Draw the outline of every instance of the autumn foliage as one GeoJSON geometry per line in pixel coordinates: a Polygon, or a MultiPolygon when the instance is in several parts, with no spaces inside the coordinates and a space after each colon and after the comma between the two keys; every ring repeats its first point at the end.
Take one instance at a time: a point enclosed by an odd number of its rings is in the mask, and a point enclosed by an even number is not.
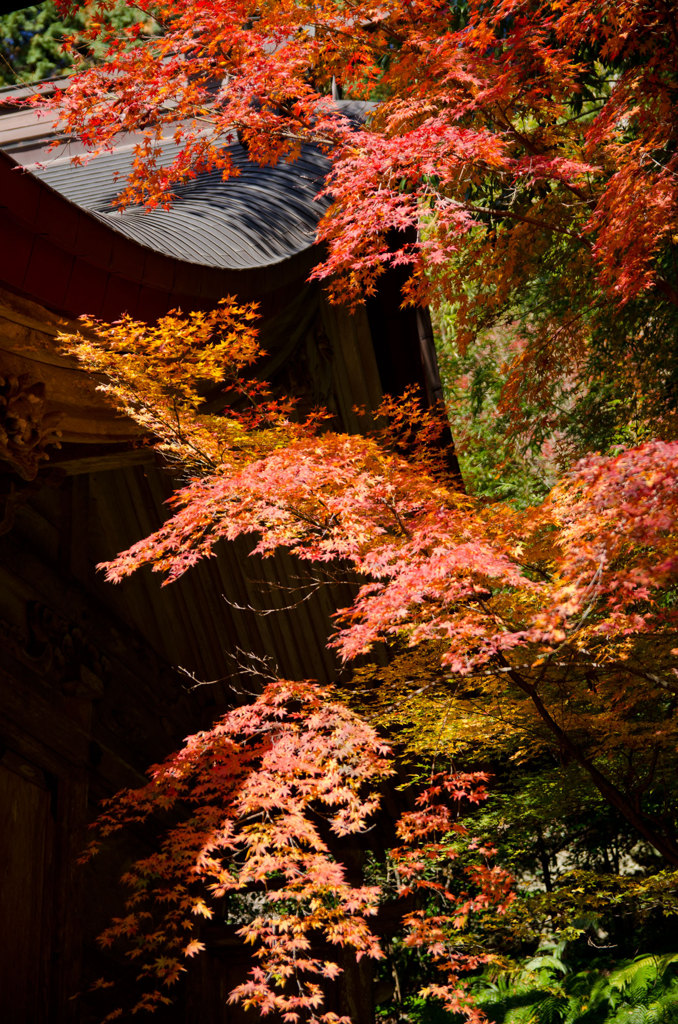
{"type": "MultiPolygon", "coordinates": [[[[99,51],[108,47],[108,58],[77,73],[57,96],[64,132],[80,137],[88,149],[102,150],[124,135],[137,147],[131,181],[120,183],[122,203],[168,203],[177,184],[209,169],[234,174],[228,148],[237,135],[252,160],[265,163],[294,158],[304,143],[328,154],[327,209],[317,233],[326,248],[314,273],[335,298],[353,304],[374,293],[386,268],[394,264],[409,272],[403,298],[413,302],[444,298],[454,312],[454,343],[461,352],[482,331],[518,329],[521,345],[513,358],[500,408],[523,437],[562,435],[577,395],[614,384],[614,395],[667,438],[676,436],[675,396],[678,380],[674,351],[678,304],[675,254],[677,191],[674,53],[678,42],[673,5],[665,0],[547,3],[534,0],[423,2],[193,0],[189,3],[141,1],[142,20],[123,29],[106,18],[113,0],[104,0],[88,30],[99,51]],[[333,81],[355,105],[347,109],[331,97],[333,81]],[[178,144],[176,155],[168,159],[167,141],[178,144]]],[[[585,429],[586,442],[569,456],[598,446],[585,429]]]]}
{"type": "MultiPolygon", "coordinates": [[[[245,920],[236,930],[244,943],[252,944],[254,963],[248,979],[231,991],[229,999],[257,1009],[262,1016],[276,1011],[284,1021],[350,1024],[350,1020],[326,1009],[323,983],[340,976],[345,953],[376,959],[384,957],[374,924],[382,897],[380,886],[349,883],[342,861],[332,851],[333,839],[359,835],[372,827],[379,808],[378,784],[393,772],[391,752],[374,730],[317,686],[302,681],[271,683],[253,703],[227,713],[208,731],[190,736],[181,750],[150,771],[150,782],[144,788],[118,794],[101,815],[97,827],[100,838],[157,814],[182,811],[180,823],[161,830],[158,850],[135,864],[123,879],[130,889],[126,916],[116,919],[100,939],[105,946],[123,939],[144,983],[144,992],[132,1011],[153,1010],[170,1000],[170,990],[190,958],[206,948],[201,936],[205,920],[245,920]]],[[[405,907],[401,913],[404,943],[431,957],[441,976],[428,992],[476,1022],[482,1019],[459,987],[458,973],[476,967],[488,957],[455,955],[454,935],[471,913],[505,906],[512,897],[510,876],[490,863],[493,851],[470,839],[458,815],[460,804],[484,800],[483,775],[438,776],[419,796],[417,809],[403,814],[394,831],[401,844],[389,852],[399,878],[396,898],[425,895],[426,910],[405,907]],[[468,890],[454,893],[443,882],[461,842],[476,851],[477,861],[466,870],[468,890]]]]}
{"type": "MultiPolygon", "coordinates": [[[[675,692],[672,673],[658,678],[639,655],[646,634],[668,651],[676,628],[676,604],[664,598],[678,577],[675,549],[678,442],[654,442],[613,456],[591,456],[576,464],[541,506],[521,513],[507,506],[483,505],[431,470],[425,455],[408,459],[397,453],[399,418],[378,437],[343,435],[321,429],[316,419],[293,424],[266,399],[266,421],[246,423],[232,413],[215,419],[212,445],[220,448],[214,472],[202,472],[173,495],[173,514],[156,533],[140,541],[104,567],[113,582],[148,564],[172,581],[212,552],[217,542],[254,534],[254,553],[268,557],[281,547],[308,564],[338,562],[351,567],[360,585],[352,605],[336,612],[337,630],[330,642],[346,662],[367,653],[379,642],[442,643],[442,664],[452,676],[492,675],[524,696],[562,749],[584,767],[602,794],[672,862],[676,855],[674,842],[600,771],[575,729],[564,725],[573,709],[558,713],[546,688],[551,677],[570,690],[574,707],[580,679],[603,703],[585,720],[599,753],[611,742],[630,709],[647,698],[647,686],[675,692]],[[626,677],[621,701],[618,693],[619,676],[626,677]]],[[[140,345],[140,366],[126,358],[124,341],[140,328],[127,322],[100,330],[99,346],[82,339],[73,350],[111,380],[106,390],[133,416],[143,393],[146,358],[140,345]]],[[[181,399],[181,374],[192,380],[193,366],[172,360],[176,377],[167,396],[154,395],[154,424],[161,450],[169,445],[190,464],[206,465],[200,454],[201,431],[212,429],[195,413],[195,395],[181,399]]],[[[635,722],[633,744],[653,750],[672,743],[673,725],[651,717],[635,722]]],[[[169,317],[157,328],[169,350],[183,343],[186,317],[169,317]]],[[[203,347],[201,359],[210,362],[210,346],[203,347]]],[[[223,359],[223,341],[216,340],[215,347],[223,359]]]]}
{"type": "MultiPolygon", "coordinates": [[[[574,763],[627,826],[668,864],[678,866],[673,816],[647,801],[657,779],[669,777],[677,735],[678,442],[675,438],[676,222],[678,187],[675,54],[678,36],[673,5],[663,0],[458,2],[297,0],[139,0],[149,19],[109,36],[104,0],[91,32],[110,46],[108,60],[74,77],[59,98],[64,128],[96,150],[125,132],[138,133],[134,176],[121,190],[121,203],[167,203],[176,184],[209,169],[232,174],[227,146],[235,131],[255,162],[292,159],[307,142],[328,154],[328,211],[318,230],[325,257],[314,272],[336,299],[355,302],[374,293],[388,266],[407,266],[404,302],[444,296],[454,312],[455,343],[462,352],[474,333],[510,328],[521,337],[501,401],[521,429],[552,420],[554,392],[567,418],[585,367],[617,364],[630,391],[651,387],[641,439],[560,462],[558,482],[544,501],[526,510],[464,494],[441,466],[434,418],[410,397],[385,399],[372,437],[338,434],[318,416],[304,418],[255,379],[254,311],[228,299],[215,313],[170,314],[152,328],[125,319],[111,326],[88,322],[80,338],[66,342],[87,367],[105,375],[107,393],[185,473],[164,525],[103,566],[114,583],[145,565],[172,582],[224,542],[248,535],[259,557],[285,550],[312,568],[339,564],[356,585],[353,602],[337,611],[331,644],[347,665],[385,644],[396,666],[403,651],[435,652],[435,672],[455,698],[469,689],[504,708],[535,749],[555,748],[565,765],[574,763]],[[369,101],[358,120],[332,98],[333,79],[354,99],[369,101]],[[163,137],[180,144],[172,164],[163,159],[163,137]],[[205,415],[204,396],[221,401],[221,415],[205,415]],[[661,358],[661,372],[647,373],[648,351],[661,358]]],[[[233,998],[289,1019],[336,1021],[322,996],[340,964],[317,952],[318,944],[350,947],[356,956],[379,957],[379,887],[351,884],[335,852],[334,836],[360,834],[379,812],[377,791],[392,769],[389,753],[368,725],[310,684],[277,682],[248,706],[231,712],[156,770],[148,787],[113,801],[103,820],[103,833],[163,809],[189,807],[189,817],[166,831],[158,852],[132,870],[130,913],[106,934],[131,938],[154,1004],[201,943],[197,921],[226,899],[249,919],[239,933],[254,945],[256,966],[233,998]]],[[[435,780],[398,824],[400,846],[388,854],[400,874],[402,896],[419,900],[400,920],[405,943],[421,947],[442,976],[423,991],[475,1019],[458,986],[458,971],[480,962],[454,953],[454,935],[471,911],[507,903],[507,877],[480,858],[469,895],[437,872],[463,833],[454,809],[460,799],[479,799],[478,779],[452,774],[435,780]]]]}
{"type": "MultiPolygon", "coordinates": [[[[121,132],[141,132],[135,177],[123,193],[123,202],[166,202],[174,184],[210,167],[232,172],[225,142],[236,129],[251,158],[264,163],[295,156],[301,143],[311,141],[329,153],[334,164],[326,186],[333,203],[319,230],[329,254],[316,273],[341,297],[369,293],[388,263],[406,262],[412,270],[410,296],[420,299],[430,291],[431,270],[444,265],[469,243],[476,252],[468,270],[482,286],[492,276],[500,294],[530,273],[545,237],[560,237],[594,273],[609,296],[624,303],[648,288],[674,304],[677,293],[663,262],[676,210],[675,119],[672,115],[676,38],[675,11],[666,0],[547,3],[536,0],[497,0],[493,3],[404,0],[338,2],[334,0],[192,0],[140,0],[148,19],[116,32],[105,23],[111,0],[103,0],[89,33],[110,46],[107,60],[70,81],[61,98],[65,129],[100,150],[121,132]],[[376,101],[363,128],[337,110],[329,93],[333,77],[352,98],[376,101]],[[173,136],[181,148],[170,166],[162,160],[162,135],[173,136]],[[392,231],[405,232],[402,244],[393,248],[392,231]]],[[[451,279],[446,285],[462,303],[465,290],[451,279]]]]}

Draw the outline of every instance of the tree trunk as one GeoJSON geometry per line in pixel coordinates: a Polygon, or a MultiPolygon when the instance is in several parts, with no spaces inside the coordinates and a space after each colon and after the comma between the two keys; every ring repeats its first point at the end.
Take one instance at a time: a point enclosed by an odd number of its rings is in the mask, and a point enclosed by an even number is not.
{"type": "Polygon", "coordinates": [[[605,800],[620,813],[625,820],[652,846],[664,857],[668,864],[678,868],[678,844],[673,836],[667,834],[660,824],[634,808],[624,794],[604,776],[580,748],[553,718],[541,699],[535,687],[502,659],[511,680],[521,691],[529,697],[543,722],[557,739],[561,750],[582,767],[605,800]]]}

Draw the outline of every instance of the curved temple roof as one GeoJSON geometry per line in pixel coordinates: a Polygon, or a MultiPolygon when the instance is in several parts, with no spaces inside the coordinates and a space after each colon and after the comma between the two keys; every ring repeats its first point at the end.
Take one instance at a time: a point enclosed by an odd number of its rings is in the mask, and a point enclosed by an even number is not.
{"type": "MultiPolygon", "coordinates": [[[[71,161],[73,154],[83,154],[80,145],[67,142],[52,151],[46,149],[55,137],[48,122],[33,109],[13,106],[4,101],[32,93],[33,88],[0,90],[0,149],[61,195],[119,233],[152,250],[175,259],[207,267],[240,270],[272,266],[313,246],[318,222],[329,202],[316,198],[329,166],[328,159],[310,146],[303,147],[299,160],[262,167],[250,161],[244,148],[236,141],[226,144],[237,175],[224,182],[219,171],[205,173],[175,189],[176,198],[169,209],[115,208],[114,200],[131,169],[134,153],[134,140],[124,139],[115,149],[76,166],[71,161]]],[[[358,120],[372,104],[337,100],[337,109],[358,120]]],[[[163,144],[164,161],[171,163],[179,147],[169,138],[163,144]]]]}
{"type": "MultiPolygon", "coordinates": [[[[299,160],[292,164],[282,162],[274,167],[261,167],[252,163],[238,142],[228,145],[231,158],[239,173],[225,182],[218,171],[202,174],[175,190],[176,197],[169,209],[132,207],[121,210],[115,209],[114,200],[131,167],[133,156],[132,146],[99,156],[86,165],[74,167],[67,156],[45,161],[43,165],[30,167],[31,172],[69,200],[95,215],[113,229],[143,245],[169,256],[195,264],[226,269],[242,269],[269,266],[309,248],[314,242],[317,223],[327,203],[315,200],[328,165],[327,160],[309,147],[305,147],[299,160]]],[[[176,144],[170,142],[162,149],[169,163],[177,153],[176,144]]]]}
{"type": "MultiPolygon", "coordinates": [[[[323,304],[319,285],[307,283],[308,274],[320,255],[314,246],[317,222],[326,204],[315,199],[327,172],[328,160],[308,146],[296,162],[264,167],[252,163],[238,141],[225,140],[238,173],[225,182],[219,172],[200,175],[176,190],[178,196],[169,209],[116,208],[115,200],[135,156],[135,139],[127,136],[112,151],[74,165],[71,158],[85,155],[78,142],[57,136],[50,118],[38,115],[34,108],[13,103],[35,91],[29,87],[0,91],[0,351],[18,374],[28,372],[43,381],[48,375],[50,395],[62,394],[61,405],[69,401],[68,441],[88,442],[119,435],[108,421],[100,425],[90,395],[73,395],[75,384],[60,372],[75,374],[64,357],[53,354],[52,338],[84,313],[110,323],[125,314],[148,323],[176,308],[185,310],[211,308],[225,295],[237,295],[241,302],[256,302],[261,316],[262,339],[270,358],[263,373],[277,373],[289,352],[318,331],[332,333],[342,316],[341,353],[357,339],[355,323],[337,311],[318,312],[323,304]],[[22,325],[47,336],[38,354],[29,355],[18,336],[22,325]],[[57,366],[52,377],[42,364],[57,366]]],[[[350,364],[361,368],[351,386],[352,400],[342,382],[338,384],[336,403],[352,425],[355,394],[367,405],[377,405],[380,392],[367,323],[363,314],[361,354],[351,350],[350,364]],[[375,387],[365,389],[364,376],[373,381],[375,387]]],[[[170,162],[177,153],[177,144],[166,138],[163,157],[170,162]]],[[[350,117],[358,117],[360,105],[348,102],[341,105],[350,117]]]]}

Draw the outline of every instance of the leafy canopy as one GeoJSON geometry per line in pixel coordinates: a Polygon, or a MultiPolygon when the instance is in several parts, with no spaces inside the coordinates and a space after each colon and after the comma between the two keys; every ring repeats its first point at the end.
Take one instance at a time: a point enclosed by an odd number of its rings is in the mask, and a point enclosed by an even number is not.
{"type": "MultiPolygon", "coordinates": [[[[142,132],[137,169],[123,200],[167,201],[173,184],[210,166],[232,172],[225,143],[235,128],[253,159],[264,163],[295,156],[302,141],[312,141],[330,153],[334,164],[326,188],[334,201],[319,231],[329,253],[317,273],[342,298],[369,293],[386,265],[405,261],[411,267],[410,297],[421,299],[430,292],[430,272],[463,252],[467,278],[497,301],[534,274],[545,247],[561,244],[560,261],[572,281],[592,274],[606,295],[623,304],[652,288],[661,302],[677,303],[672,270],[664,258],[671,248],[678,185],[675,170],[675,23],[671,6],[663,0],[571,0],[566,4],[524,0],[486,2],[333,0],[141,0],[138,6],[162,28],[158,35],[147,39],[138,23],[113,31],[107,19],[113,0],[102,0],[85,34],[109,46],[106,60],[74,77],[62,97],[64,125],[95,148],[105,148],[119,132],[142,132]],[[375,100],[375,108],[362,128],[338,112],[329,94],[333,77],[354,98],[375,100]],[[160,141],[164,132],[181,143],[172,165],[162,164],[160,141]],[[405,232],[402,243],[392,246],[392,231],[405,232]]],[[[462,302],[459,282],[445,282],[462,302]]]]}
{"type": "Polygon", "coordinates": [[[463,357],[469,342],[498,334],[507,365],[496,408],[532,452],[554,442],[561,462],[604,444],[675,437],[678,390],[677,174],[675,24],[673,6],[665,0],[573,0],[556,4],[531,0],[387,1],[280,0],[142,0],[138,6],[157,31],[114,23],[112,0],[102,0],[84,33],[105,59],[75,75],[57,99],[65,132],[79,135],[92,150],[105,149],[120,133],[136,133],[136,162],[131,180],[120,187],[122,203],[168,203],[175,184],[213,167],[233,174],[228,145],[235,131],[253,160],[265,163],[294,158],[303,142],[321,147],[333,162],[325,187],[332,203],[318,230],[326,254],[314,271],[336,299],[352,303],[372,294],[388,265],[403,265],[410,272],[403,298],[413,302],[444,298],[452,311],[454,346],[463,357]],[[351,99],[369,101],[364,124],[331,99],[333,82],[351,99]],[[180,146],[170,164],[163,154],[163,138],[180,146]]]}
{"type": "MultiPolygon", "coordinates": [[[[350,1024],[350,1020],[326,1009],[322,983],[340,976],[346,949],[356,957],[383,958],[380,939],[369,923],[377,916],[382,895],[380,886],[350,883],[345,866],[333,850],[337,837],[356,836],[370,828],[380,803],[377,786],[393,772],[390,750],[369,726],[320,688],[304,682],[271,683],[253,703],[225,714],[210,730],[190,736],[182,749],[152,769],[147,786],[116,795],[97,823],[101,839],[131,824],[155,819],[159,850],[135,863],[123,879],[130,889],[126,916],[116,919],[101,937],[103,946],[122,940],[136,965],[145,990],[132,1011],[153,1011],[171,1001],[167,992],[185,969],[185,962],[205,949],[200,923],[213,919],[233,923],[243,942],[253,946],[254,964],[247,979],[230,993],[229,1001],[256,1008],[262,1016],[275,1011],[287,1022],[307,1020],[312,1024],[350,1024]],[[182,811],[179,824],[161,826],[171,811],[182,811]]],[[[486,955],[460,955],[454,951],[455,935],[472,913],[505,907],[512,898],[510,875],[490,863],[493,851],[472,839],[457,815],[462,802],[477,803],[484,799],[483,775],[438,776],[419,796],[417,809],[403,813],[394,830],[398,844],[389,852],[399,880],[394,898],[403,904],[398,915],[404,943],[431,961],[437,980],[421,992],[479,1024],[482,1018],[460,988],[458,975],[487,961],[486,955]],[[460,845],[472,851],[465,892],[452,891],[446,881],[460,845]]],[[[114,1019],[122,1013],[116,1009],[105,1019],[114,1019]]]]}
{"type": "MultiPolygon", "coordinates": [[[[380,642],[434,646],[446,677],[475,680],[510,703],[514,720],[535,719],[562,751],[586,771],[603,796],[673,864],[678,856],[670,828],[647,817],[632,790],[641,793],[674,742],[676,604],[671,595],[678,573],[676,547],[678,443],[656,441],[606,457],[594,454],[579,462],[539,506],[520,512],[508,506],[486,505],[446,482],[429,450],[407,458],[399,454],[398,434],[404,423],[425,420],[409,400],[409,413],[384,403],[392,424],[379,438],[344,435],[324,430],[316,418],[294,424],[265,398],[262,416],[238,417],[236,401],[225,417],[201,417],[195,407],[195,364],[174,354],[185,351],[187,318],[169,316],[137,347],[137,359],[128,359],[128,340],[143,335],[143,328],[127,321],[99,330],[99,342],[70,343],[89,366],[108,375],[108,393],[199,473],[172,496],[173,513],[162,527],[105,566],[108,578],[116,582],[146,564],[175,580],[222,541],[255,535],[254,553],[268,557],[281,548],[311,565],[339,562],[352,569],[360,585],[352,605],[336,612],[337,631],[330,642],[345,662],[367,654],[380,642]],[[637,753],[635,769],[626,775],[625,792],[602,770],[606,758],[628,746],[637,753]],[[170,360],[173,378],[167,385],[162,372],[146,374],[146,362],[159,352],[170,360]],[[654,662],[648,663],[647,637],[652,639],[654,662]]],[[[223,321],[238,314],[231,303],[213,321],[218,359],[233,345],[233,367],[242,366],[243,352],[236,330],[222,335],[223,321]]],[[[244,319],[247,361],[252,355],[249,320],[244,319]]],[[[240,381],[239,394],[256,393],[257,386],[240,381]]],[[[209,361],[210,346],[201,346],[199,359],[209,361]]],[[[224,367],[222,377],[231,385],[234,371],[224,367]]]]}
{"type": "MultiPolygon", "coordinates": [[[[104,566],[113,582],[145,565],[175,580],[224,541],[252,535],[255,553],[268,558],[281,548],[312,567],[336,562],[352,570],[359,587],[351,604],[337,612],[333,645],[346,663],[370,653],[381,642],[429,659],[428,673],[437,672],[445,704],[464,700],[466,687],[509,716],[513,728],[544,735],[580,767],[615,812],[671,865],[678,862],[672,818],[652,804],[654,779],[670,778],[675,746],[675,661],[678,506],[678,442],[655,441],[608,456],[590,455],[573,467],[540,505],[521,510],[467,496],[441,473],[432,419],[410,398],[384,401],[385,426],[376,437],[332,433],[317,416],[295,421],[246,370],[257,356],[251,310],[228,299],[213,314],[170,314],[151,329],[126,318],[111,326],[89,322],[87,334],[66,342],[88,367],[105,375],[105,392],[154,436],[157,446],[184,465],[191,476],[172,498],[173,513],[159,529],[104,566]],[[223,415],[203,413],[197,377],[225,388],[223,415]],[[422,423],[422,449],[402,456],[402,433],[413,422],[422,423]]],[[[231,713],[153,772],[147,788],[117,796],[102,820],[104,833],[157,811],[191,806],[191,817],[161,834],[160,851],[133,868],[130,911],[104,938],[130,937],[150,986],[138,1006],[149,1009],[168,998],[164,988],[180,975],[184,959],[203,948],[192,919],[215,913],[205,895],[243,897],[241,935],[254,942],[261,964],[232,995],[250,1006],[283,1010],[289,1020],[335,1020],[323,1007],[323,985],[341,966],[312,952],[317,937],[378,959],[380,946],[368,923],[385,891],[348,885],[327,837],[314,823],[319,807],[335,835],[360,833],[380,805],[376,790],[391,771],[384,746],[358,717],[308,683],[274,683],[252,704],[231,713]]],[[[466,924],[470,910],[506,906],[508,877],[489,863],[490,849],[474,842],[484,860],[468,865],[478,896],[462,888],[447,862],[457,856],[455,799],[479,799],[474,778],[453,773],[434,781],[396,828],[404,847],[389,851],[405,898],[415,894],[415,908],[401,914],[398,937],[407,946],[422,947],[432,972],[420,992],[476,1020],[457,979],[460,969],[478,966],[484,953],[455,950],[455,931],[466,924]]]]}
{"type": "MultiPolygon", "coordinates": [[[[76,75],[59,98],[64,129],[103,149],[121,132],[140,133],[134,173],[120,201],[166,203],[176,183],[210,168],[231,174],[227,142],[235,129],[254,161],[292,160],[306,141],[330,155],[329,211],[318,229],[326,257],[314,272],[337,299],[353,302],[372,294],[389,265],[407,266],[406,302],[444,296],[453,312],[455,345],[460,357],[483,332],[511,330],[517,340],[497,407],[521,428],[544,438],[570,418],[585,371],[606,383],[613,365],[623,401],[642,409],[643,428],[606,452],[587,455],[584,417],[578,404],[579,459],[527,510],[462,493],[440,472],[426,432],[417,452],[405,458],[397,431],[412,418],[426,420],[409,399],[385,402],[386,429],[379,438],[330,433],[316,420],[302,421],[243,373],[255,354],[249,313],[230,303],[206,318],[171,315],[150,331],[127,320],[79,341],[83,363],[106,374],[111,395],[189,472],[164,526],[105,566],[114,581],[147,564],[172,581],[226,540],[252,534],[261,556],[284,549],[313,566],[340,561],[360,583],[353,603],[338,611],[332,644],[347,663],[380,645],[426,660],[447,705],[470,698],[500,712],[511,728],[529,737],[528,757],[549,746],[584,773],[613,811],[669,864],[678,865],[674,813],[657,803],[658,780],[670,778],[675,749],[677,532],[676,341],[676,27],[672,5],[661,0],[444,2],[336,0],[167,0],[139,5],[161,29],[149,39],[137,26],[110,34],[104,0],[89,28],[91,40],[109,47],[105,61],[76,75]],[[195,379],[200,375],[210,388],[226,385],[224,417],[205,417],[195,379]],[[332,98],[333,78],[350,97],[372,102],[365,123],[356,124],[332,98]],[[161,140],[169,135],[179,143],[179,155],[167,165],[161,140]]],[[[315,1012],[316,989],[307,987],[288,1013],[315,1012]]],[[[284,987],[247,989],[259,1001],[290,998],[284,987]]],[[[254,929],[266,948],[289,950],[272,942],[268,919],[254,929]]],[[[428,953],[455,965],[444,936],[428,953]]],[[[421,905],[421,926],[430,938],[437,913],[421,905]]],[[[446,983],[426,989],[444,1000],[457,998],[446,983]]],[[[267,831],[261,855],[278,856],[267,831]]],[[[266,716],[270,692],[250,715],[266,716]]],[[[246,839],[234,857],[250,861],[246,839]]],[[[332,899],[345,899],[339,880],[332,899]]],[[[428,848],[421,863],[436,862],[428,848]]]]}
{"type": "MultiPolygon", "coordinates": [[[[94,44],[90,52],[92,20],[97,17],[93,5],[77,4],[62,18],[54,0],[44,0],[38,4],[0,15],[0,85],[16,85],[70,74],[73,68],[73,50],[81,62],[96,59],[103,54],[101,45],[94,44]],[[79,34],[89,28],[88,42],[79,34]],[[73,40],[68,48],[64,45],[67,39],[73,40]]],[[[111,6],[108,15],[112,27],[116,29],[141,21],[145,21],[145,32],[154,31],[154,26],[135,6],[125,4],[124,0],[118,0],[117,4],[111,6]]]]}

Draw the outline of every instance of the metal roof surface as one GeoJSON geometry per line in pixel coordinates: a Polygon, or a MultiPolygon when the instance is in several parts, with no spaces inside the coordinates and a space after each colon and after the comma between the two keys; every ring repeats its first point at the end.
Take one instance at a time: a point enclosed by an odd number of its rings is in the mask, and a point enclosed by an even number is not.
{"type": "MultiPolygon", "coordinates": [[[[219,171],[203,174],[175,189],[176,198],[169,210],[132,207],[117,211],[113,202],[130,170],[134,156],[134,140],[127,140],[111,152],[96,157],[81,165],[73,165],[70,156],[83,150],[66,140],[61,148],[47,152],[46,147],[55,137],[49,121],[29,108],[3,105],[4,96],[17,95],[17,90],[4,89],[0,91],[0,148],[51,188],[122,235],[166,256],[207,267],[237,270],[274,265],[307,249],[314,244],[317,224],[329,201],[316,199],[329,166],[328,160],[310,146],[304,147],[298,161],[263,167],[249,161],[245,149],[236,141],[227,146],[234,165],[240,173],[224,182],[219,171]]],[[[371,104],[340,102],[336,106],[357,120],[371,104]]],[[[163,161],[172,162],[178,148],[172,140],[163,141],[163,161]]]]}
{"type": "MultiPolygon", "coordinates": [[[[127,178],[133,159],[133,149],[102,154],[83,166],[73,166],[66,157],[31,168],[31,172],[76,205],[92,213],[113,229],[148,247],[180,260],[211,267],[243,269],[274,264],[313,245],[318,220],[327,204],[315,200],[329,164],[322,156],[308,146],[294,164],[281,163],[274,167],[261,167],[251,162],[238,142],[228,147],[234,165],[240,173],[224,182],[219,171],[206,173],[175,189],[175,197],[169,210],[132,207],[117,211],[114,204],[121,182],[127,178]]],[[[168,142],[163,148],[164,157],[170,162],[177,153],[177,145],[168,142]]]]}

